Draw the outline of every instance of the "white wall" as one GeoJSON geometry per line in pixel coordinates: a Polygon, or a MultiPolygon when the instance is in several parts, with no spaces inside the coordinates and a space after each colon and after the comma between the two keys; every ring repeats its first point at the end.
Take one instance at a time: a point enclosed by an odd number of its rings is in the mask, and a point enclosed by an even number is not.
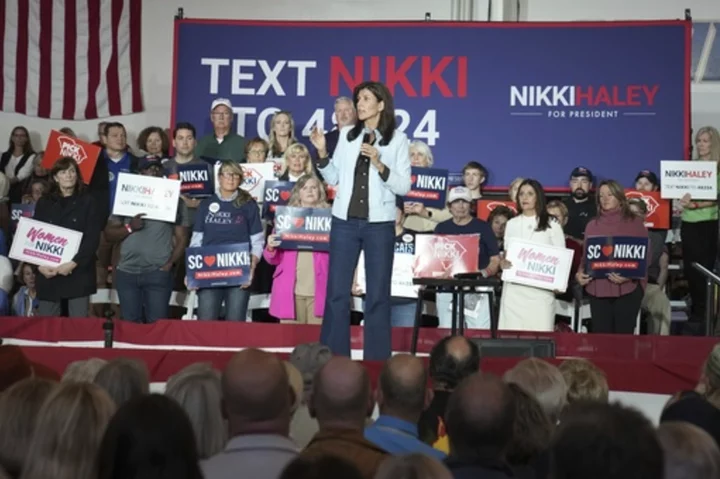
{"type": "MultiPolygon", "coordinates": [[[[149,125],[169,126],[173,41],[173,17],[178,7],[182,6],[186,17],[241,19],[324,20],[422,20],[428,11],[436,21],[464,18],[472,11],[473,19],[482,20],[487,18],[488,0],[304,0],[179,0],[144,0],[142,29],[143,51],[142,71],[145,112],[111,119],[123,122],[128,127],[131,143],[142,128],[149,125]]],[[[681,18],[685,7],[691,8],[695,19],[720,19],[720,0],[590,0],[520,0],[520,19],[535,21],[604,20],[630,19],[681,18]]],[[[0,149],[4,149],[4,145],[13,126],[23,124],[31,130],[35,147],[43,148],[48,129],[70,126],[82,137],[94,138],[96,121],[65,122],[53,120],[45,120],[7,113],[0,113],[0,149]]],[[[696,126],[703,124],[720,125],[720,84],[693,86],[693,115],[696,126]]],[[[493,18],[515,19],[516,0],[493,0],[493,18]]]]}

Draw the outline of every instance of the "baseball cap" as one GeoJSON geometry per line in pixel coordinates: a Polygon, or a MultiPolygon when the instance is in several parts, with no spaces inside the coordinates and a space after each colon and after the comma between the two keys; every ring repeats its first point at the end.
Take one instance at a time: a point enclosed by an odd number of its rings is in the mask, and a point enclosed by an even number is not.
{"type": "Polygon", "coordinates": [[[659,180],[656,174],[653,172],[649,170],[643,170],[638,173],[638,174],[635,179],[635,182],[642,178],[646,178],[649,182],[656,186],[659,186],[659,180]]]}
{"type": "Polygon", "coordinates": [[[211,107],[211,111],[212,111],[218,106],[223,105],[227,107],[232,110],[232,105],[229,99],[225,98],[217,98],[212,102],[211,107]]]}
{"type": "Polygon", "coordinates": [[[160,158],[153,156],[146,156],[140,160],[139,167],[140,170],[144,170],[152,166],[162,167],[162,161],[160,158]]]}
{"type": "Polygon", "coordinates": [[[573,169],[571,174],[571,178],[580,177],[587,177],[591,183],[592,181],[593,183],[593,177],[592,172],[588,169],[584,167],[577,167],[573,169]]]}
{"type": "Polygon", "coordinates": [[[463,200],[469,203],[473,201],[470,192],[470,190],[465,187],[459,187],[454,188],[450,190],[447,198],[447,203],[450,204],[458,200],[463,200]]]}

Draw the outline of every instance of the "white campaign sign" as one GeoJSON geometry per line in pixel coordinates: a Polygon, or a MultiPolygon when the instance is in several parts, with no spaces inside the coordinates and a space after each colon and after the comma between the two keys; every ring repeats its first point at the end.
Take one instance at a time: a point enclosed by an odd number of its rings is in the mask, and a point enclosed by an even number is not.
{"type": "Polygon", "coordinates": [[[72,260],[77,253],[84,233],[42,222],[26,217],[21,217],[18,223],[9,254],[9,258],[39,266],[57,267],[72,260]]]}
{"type": "MultiPolygon", "coordinates": [[[[412,298],[416,299],[418,294],[419,285],[413,285],[413,267],[414,255],[406,253],[399,253],[395,252],[393,260],[393,267],[391,281],[391,297],[412,298]]],[[[366,275],[364,259],[364,255],[361,250],[356,272],[356,285],[364,294],[366,291],[366,275]]]]}
{"type": "Polygon", "coordinates": [[[516,240],[512,240],[508,245],[504,258],[512,264],[511,268],[503,270],[502,277],[503,281],[531,286],[552,291],[566,291],[568,283],[568,277],[571,269],[574,251],[570,249],[516,240]]]}
{"type": "Polygon", "coordinates": [[[686,194],[690,194],[693,200],[717,200],[717,162],[713,161],[661,161],[661,197],[665,199],[680,199],[686,194]]]}
{"type": "MultiPolygon", "coordinates": [[[[245,163],[241,165],[244,173],[244,179],[239,188],[241,188],[249,193],[258,204],[262,203],[264,198],[265,181],[271,181],[276,179],[274,172],[275,163],[272,161],[267,161],[263,163],[245,163]]],[[[218,178],[221,162],[216,162],[214,166],[214,177],[218,178]]],[[[219,193],[219,181],[216,181],[216,193],[219,193]]]]}
{"type": "Polygon", "coordinates": [[[144,219],[172,222],[176,222],[181,182],[177,180],[125,173],[120,173],[118,177],[117,186],[113,208],[113,215],[127,217],[132,217],[138,214],[144,214],[144,219]]]}

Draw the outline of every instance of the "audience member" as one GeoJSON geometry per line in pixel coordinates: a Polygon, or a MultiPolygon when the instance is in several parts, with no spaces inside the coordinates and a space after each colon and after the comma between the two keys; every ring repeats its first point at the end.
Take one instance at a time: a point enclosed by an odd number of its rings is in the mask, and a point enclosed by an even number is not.
{"type": "Polygon", "coordinates": [[[198,464],[198,459],[191,425],[184,411],[173,400],[158,394],[153,394],[133,398],[120,407],[110,422],[100,444],[98,456],[98,479],[204,479],[198,464]]]}
{"type": "Polygon", "coordinates": [[[515,414],[512,439],[506,453],[506,460],[514,470],[517,476],[530,478],[541,477],[547,472],[546,455],[547,448],[550,442],[554,426],[538,401],[518,385],[511,383],[509,386],[515,406],[515,414]]]}
{"type": "Polygon", "coordinates": [[[62,379],[63,382],[86,382],[93,383],[99,372],[107,363],[106,360],[98,358],[90,358],[86,360],[74,361],[67,366],[63,374],[62,379]]]}
{"type": "Polygon", "coordinates": [[[414,453],[426,454],[441,460],[445,458],[444,453],[421,441],[418,437],[418,422],[422,413],[431,404],[432,392],[427,388],[428,378],[423,362],[420,358],[407,354],[398,354],[387,360],[384,365],[379,378],[379,386],[375,393],[380,415],[374,423],[365,429],[365,438],[389,453],[395,455],[414,453]]]}
{"type": "Polygon", "coordinates": [[[197,363],[189,366],[169,378],[165,391],[166,395],[176,401],[183,409],[188,416],[193,429],[199,459],[206,459],[220,452],[225,447],[227,440],[227,426],[222,416],[220,407],[222,396],[219,372],[213,369],[211,365],[202,363],[197,363]]]}
{"type": "Polygon", "coordinates": [[[586,225],[597,215],[597,204],[594,196],[590,194],[593,184],[593,175],[591,171],[584,167],[577,167],[571,172],[569,184],[571,196],[564,201],[568,211],[567,222],[564,229],[566,235],[582,243],[584,240],[586,225]]]}
{"type": "Polygon", "coordinates": [[[607,404],[596,402],[576,403],[569,407],[555,435],[551,448],[551,477],[557,479],[663,479],[663,452],[652,424],[638,411],[615,404],[607,404]]]}
{"type": "Polygon", "coordinates": [[[33,377],[47,379],[54,381],[60,380],[59,375],[52,369],[41,364],[32,361],[28,359],[19,346],[13,345],[0,345],[0,392],[4,391],[14,384],[24,379],[33,377]]]}
{"type": "Polygon", "coordinates": [[[13,204],[21,202],[22,192],[21,183],[32,174],[33,166],[32,158],[35,153],[30,136],[29,131],[23,126],[16,126],[12,131],[9,142],[8,148],[0,157],[0,172],[4,173],[10,181],[11,185],[10,192],[10,200],[13,204]]]}
{"type": "Polygon", "coordinates": [[[290,356],[290,363],[295,366],[300,373],[303,381],[303,390],[299,405],[293,415],[290,430],[290,436],[300,448],[305,448],[312,438],[319,431],[317,420],[310,416],[308,404],[313,384],[314,377],[319,370],[332,356],[330,349],[326,346],[316,342],[297,345],[290,356]]]}
{"type": "Polygon", "coordinates": [[[227,479],[236,478],[241,470],[242,475],[256,479],[277,479],[286,465],[298,455],[297,447],[289,438],[291,394],[287,374],[282,362],[276,355],[255,349],[246,349],[233,356],[222,374],[222,401],[223,413],[228,422],[230,440],[223,451],[201,464],[205,479],[227,479]]]}
{"type": "Polygon", "coordinates": [[[440,340],[431,350],[429,361],[429,372],[433,393],[433,398],[428,408],[423,412],[419,421],[419,438],[444,453],[449,453],[449,445],[444,423],[444,418],[450,394],[462,380],[480,370],[480,349],[475,343],[461,336],[449,336],[440,340]]]}
{"type": "Polygon", "coordinates": [[[375,479],[452,479],[452,475],[442,462],[430,456],[418,453],[399,456],[394,456],[385,460],[378,470],[375,479]]]}
{"type": "Polygon", "coordinates": [[[298,409],[303,399],[303,389],[304,389],[302,376],[298,369],[289,362],[287,361],[282,361],[287,374],[290,387],[291,397],[291,416],[293,416],[298,409]]]}
{"type": "Polygon", "coordinates": [[[127,358],[117,358],[111,360],[99,370],[94,380],[94,383],[105,389],[118,407],[122,406],[126,402],[132,399],[149,393],[149,378],[147,368],[143,361],[127,358]]]}
{"type": "Polygon", "coordinates": [[[34,378],[29,378],[16,383],[0,395],[0,467],[6,471],[8,475],[15,479],[19,478],[26,462],[29,447],[41,407],[58,384],[49,380],[34,378]]]}
{"type": "Polygon", "coordinates": [[[289,463],[280,476],[281,479],[363,479],[363,477],[355,465],[348,461],[339,457],[328,455],[314,457],[306,457],[300,456],[289,463]]]}
{"type": "Polygon", "coordinates": [[[328,155],[332,157],[338,142],[340,130],[344,127],[354,125],[357,120],[357,114],[353,100],[345,96],[336,98],[334,105],[334,110],[336,122],[336,127],[325,134],[328,155]]]}
{"type": "Polygon", "coordinates": [[[37,291],[35,287],[35,283],[37,267],[27,263],[23,263],[18,270],[18,278],[21,286],[13,298],[12,307],[12,315],[23,317],[31,317],[36,315],[38,304],[37,295],[37,291]]]}
{"type": "Polygon", "coordinates": [[[714,439],[706,432],[694,425],[680,422],[667,422],[660,425],[658,429],[658,438],[663,449],[664,461],[664,479],[717,479],[720,475],[720,450],[714,439]]]}
{"type": "Polygon", "coordinates": [[[245,139],[231,130],[234,116],[234,112],[230,100],[225,98],[216,98],[211,105],[210,116],[213,126],[213,133],[207,135],[203,137],[198,141],[196,149],[196,156],[210,158],[217,160],[230,160],[240,163],[245,162],[245,139]]]}
{"type": "Polygon", "coordinates": [[[305,457],[316,457],[327,454],[339,456],[351,462],[358,468],[365,479],[372,479],[381,463],[387,456],[386,452],[364,438],[363,432],[367,418],[371,415],[374,405],[372,398],[369,378],[366,370],[361,364],[346,357],[338,356],[333,358],[320,369],[314,381],[310,404],[310,415],[318,420],[319,430],[302,453],[305,457]]]}
{"type": "Polygon", "coordinates": [[[583,358],[572,358],[564,361],[558,366],[567,386],[567,402],[571,403],[579,401],[590,400],[598,401],[607,403],[609,399],[609,389],[606,377],[604,372],[590,361],[583,358]]]}
{"type": "Polygon", "coordinates": [[[702,391],[703,394],[711,404],[720,409],[720,343],[714,346],[706,361],[701,375],[699,387],[702,391]]]}
{"type": "Polygon", "coordinates": [[[150,126],[142,130],[138,136],[137,141],[137,146],[139,150],[147,155],[157,159],[167,158],[169,155],[170,143],[167,132],[158,126],[150,126]]]}
{"type": "Polygon", "coordinates": [[[450,454],[446,464],[455,479],[486,478],[510,478],[514,476],[505,459],[505,453],[513,438],[513,429],[516,409],[514,401],[508,385],[504,383],[498,378],[480,373],[476,373],[463,381],[452,394],[448,402],[445,421],[450,442],[450,454]]]}
{"type": "Polygon", "coordinates": [[[679,421],[692,424],[706,431],[720,445],[720,409],[719,409],[700,395],[694,392],[689,392],[689,394],[684,394],[675,402],[666,407],[662,413],[660,419],[660,423],[679,421]]]}
{"type": "Polygon", "coordinates": [[[538,401],[553,424],[557,423],[560,416],[567,403],[567,385],[559,369],[546,361],[536,358],[529,358],[521,361],[503,375],[504,382],[514,383],[521,387],[538,401]]]}

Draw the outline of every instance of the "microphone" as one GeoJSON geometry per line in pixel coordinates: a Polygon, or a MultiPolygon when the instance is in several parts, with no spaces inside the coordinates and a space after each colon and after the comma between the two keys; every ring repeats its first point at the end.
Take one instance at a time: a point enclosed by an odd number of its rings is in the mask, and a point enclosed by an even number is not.
{"type": "MultiPolygon", "coordinates": [[[[363,144],[367,143],[368,144],[372,144],[372,137],[370,132],[364,134],[363,139],[363,144]]],[[[369,162],[371,160],[368,156],[361,153],[359,157],[365,161],[365,162],[369,162]]]]}
{"type": "Polygon", "coordinates": [[[105,312],[106,319],[102,327],[104,334],[104,348],[113,348],[114,332],[114,328],[113,315],[112,308],[108,307],[105,312]]]}

